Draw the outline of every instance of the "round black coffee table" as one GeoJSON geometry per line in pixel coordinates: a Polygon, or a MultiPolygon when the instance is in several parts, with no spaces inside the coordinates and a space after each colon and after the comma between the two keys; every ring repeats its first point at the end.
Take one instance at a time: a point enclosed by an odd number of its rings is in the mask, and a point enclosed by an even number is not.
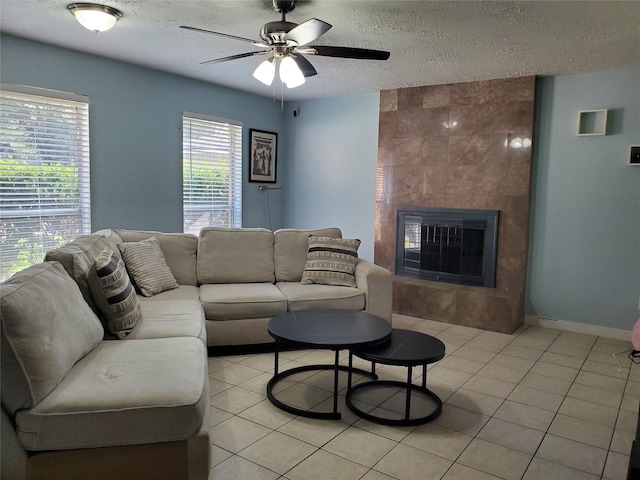
{"type": "Polygon", "coordinates": [[[354,386],[349,382],[346,398],[347,407],[361,417],[373,422],[388,425],[410,426],[430,422],[439,416],[442,411],[442,403],[439,397],[426,387],[427,365],[441,360],[445,355],[445,345],[437,338],[417,332],[393,328],[390,341],[385,344],[366,348],[358,347],[350,349],[349,365],[352,366],[352,354],[372,362],[372,373],[375,374],[375,363],[408,367],[407,379],[406,383],[388,380],[377,380],[360,383],[354,386]],[[358,390],[370,388],[376,386],[384,386],[399,387],[406,390],[406,394],[404,418],[399,419],[382,417],[363,412],[352,403],[352,394],[358,390]],[[435,409],[426,415],[412,418],[410,417],[412,395],[414,391],[420,392],[435,403],[435,409]],[[412,383],[412,368],[419,365],[423,366],[422,383],[421,387],[412,383]]]}
{"type": "MultiPolygon", "coordinates": [[[[334,309],[319,309],[288,312],[272,318],[268,325],[268,332],[275,340],[274,376],[267,384],[267,396],[274,405],[287,412],[310,418],[339,419],[341,415],[337,408],[338,392],[338,370],[351,371],[348,367],[339,365],[339,350],[371,346],[385,342],[391,334],[391,324],[384,319],[365,312],[334,309]],[[333,412],[319,412],[300,409],[284,403],[277,399],[273,393],[274,386],[281,380],[297,373],[315,370],[334,370],[333,412]],[[279,351],[281,342],[294,347],[335,350],[335,360],[333,365],[306,365],[279,372],[279,351]]],[[[353,370],[370,377],[377,378],[374,373],[358,369],[353,370]]]]}

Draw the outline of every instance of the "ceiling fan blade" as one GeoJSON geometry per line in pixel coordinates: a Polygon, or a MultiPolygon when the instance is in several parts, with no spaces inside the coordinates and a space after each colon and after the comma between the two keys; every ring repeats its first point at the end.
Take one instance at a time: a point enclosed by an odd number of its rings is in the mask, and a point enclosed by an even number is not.
{"type": "Polygon", "coordinates": [[[298,46],[303,46],[310,42],[315,40],[332,28],[332,25],[318,19],[312,18],[295,27],[287,33],[284,37],[285,40],[292,40],[296,42],[298,46]]]}
{"type": "Polygon", "coordinates": [[[233,60],[253,56],[258,55],[262,55],[271,52],[269,51],[258,51],[254,52],[250,52],[229,56],[211,60],[200,63],[203,64],[208,64],[219,63],[233,60]]]}
{"type": "Polygon", "coordinates": [[[307,59],[300,55],[292,55],[292,57],[301,71],[305,77],[310,77],[316,75],[317,73],[316,69],[313,66],[307,59]]]}
{"type": "Polygon", "coordinates": [[[265,43],[246,38],[228,34],[207,30],[202,29],[188,26],[180,26],[180,28],[192,31],[220,36],[245,42],[251,43],[258,46],[270,47],[266,44],[265,43]]]}
{"type": "Polygon", "coordinates": [[[356,59],[377,60],[387,60],[390,56],[390,52],[368,49],[348,47],[328,46],[309,46],[304,49],[315,50],[316,53],[304,51],[307,53],[324,56],[356,59]]]}

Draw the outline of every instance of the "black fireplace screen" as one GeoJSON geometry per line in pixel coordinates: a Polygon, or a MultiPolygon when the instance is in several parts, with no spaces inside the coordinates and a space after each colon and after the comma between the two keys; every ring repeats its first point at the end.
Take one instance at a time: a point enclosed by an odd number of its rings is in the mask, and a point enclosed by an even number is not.
{"type": "Polygon", "coordinates": [[[498,211],[478,210],[419,208],[411,207],[398,209],[398,236],[396,246],[396,274],[429,280],[468,285],[495,287],[497,252],[498,211]]]}

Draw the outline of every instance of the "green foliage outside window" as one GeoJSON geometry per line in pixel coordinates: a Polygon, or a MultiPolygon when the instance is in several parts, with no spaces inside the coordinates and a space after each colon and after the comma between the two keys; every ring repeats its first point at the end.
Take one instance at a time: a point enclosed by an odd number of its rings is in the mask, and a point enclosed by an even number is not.
{"type": "Polygon", "coordinates": [[[54,249],[90,230],[88,140],[87,119],[87,104],[3,91],[0,106],[0,281],[4,281],[14,273],[43,260],[47,251],[54,249]]]}
{"type": "Polygon", "coordinates": [[[68,241],[70,235],[77,236],[81,234],[81,228],[74,205],[78,204],[78,175],[77,168],[65,166],[58,162],[41,165],[30,165],[25,161],[17,160],[3,155],[0,159],[0,184],[2,188],[2,195],[0,199],[0,210],[2,214],[0,221],[0,250],[2,254],[2,270],[0,280],[4,280],[14,273],[34,264],[42,261],[47,251],[59,247],[68,241]],[[25,218],[40,211],[41,208],[51,211],[52,215],[40,215],[32,221],[38,224],[36,239],[25,237],[23,230],[25,218]],[[55,214],[54,209],[64,211],[70,209],[75,211],[68,214],[55,214]]]}

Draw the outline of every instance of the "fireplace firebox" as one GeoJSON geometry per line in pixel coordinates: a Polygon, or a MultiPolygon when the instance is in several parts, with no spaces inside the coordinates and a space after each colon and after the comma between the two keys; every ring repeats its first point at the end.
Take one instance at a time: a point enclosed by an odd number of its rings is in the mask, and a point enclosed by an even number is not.
{"type": "Polygon", "coordinates": [[[427,280],[495,288],[497,253],[497,240],[499,211],[412,207],[402,207],[398,209],[395,274],[427,280]]]}

